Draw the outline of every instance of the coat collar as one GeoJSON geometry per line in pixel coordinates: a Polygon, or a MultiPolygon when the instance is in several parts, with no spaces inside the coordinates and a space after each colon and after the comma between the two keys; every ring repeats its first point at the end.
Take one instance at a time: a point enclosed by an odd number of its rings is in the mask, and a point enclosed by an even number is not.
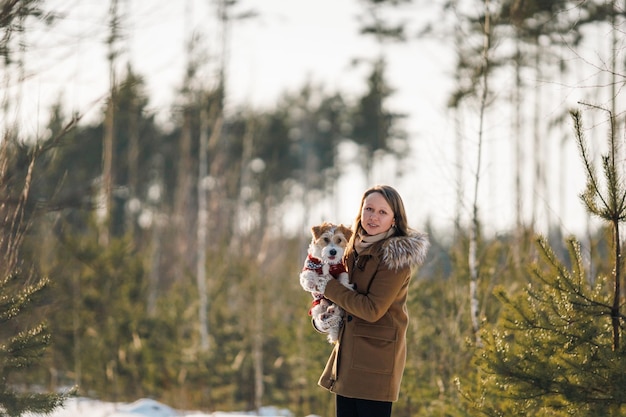
{"type": "Polygon", "coordinates": [[[390,269],[396,270],[410,266],[421,266],[425,260],[430,244],[427,234],[419,232],[412,232],[407,236],[392,236],[367,248],[357,255],[359,256],[379,254],[383,263],[390,269]]]}

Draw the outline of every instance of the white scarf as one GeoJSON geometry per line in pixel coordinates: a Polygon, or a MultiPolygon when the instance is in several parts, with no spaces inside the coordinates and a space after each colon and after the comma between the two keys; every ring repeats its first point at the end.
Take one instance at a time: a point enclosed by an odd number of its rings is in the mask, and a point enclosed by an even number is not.
{"type": "Polygon", "coordinates": [[[356,238],[354,243],[357,254],[371,246],[375,243],[394,235],[396,231],[395,227],[391,227],[387,232],[380,233],[375,235],[368,235],[360,232],[356,238]]]}

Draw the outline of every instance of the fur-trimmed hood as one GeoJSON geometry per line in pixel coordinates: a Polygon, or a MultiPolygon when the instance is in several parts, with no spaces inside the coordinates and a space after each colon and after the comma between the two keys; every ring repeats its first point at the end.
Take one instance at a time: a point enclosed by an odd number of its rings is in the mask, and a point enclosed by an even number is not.
{"type": "Polygon", "coordinates": [[[382,259],[385,265],[391,269],[396,270],[408,266],[419,266],[423,264],[426,258],[430,243],[428,239],[428,235],[424,233],[413,231],[407,236],[396,236],[390,237],[384,240],[381,245],[382,259]]]}

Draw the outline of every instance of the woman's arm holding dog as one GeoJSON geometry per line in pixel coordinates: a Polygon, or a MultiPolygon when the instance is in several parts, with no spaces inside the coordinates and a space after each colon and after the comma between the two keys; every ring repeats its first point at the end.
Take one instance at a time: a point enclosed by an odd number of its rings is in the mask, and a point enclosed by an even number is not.
{"type": "Polygon", "coordinates": [[[403,286],[408,285],[408,281],[410,277],[410,268],[406,267],[398,270],[381,269],[377,271],[376,275],[372,280],[370,287],[367,293],[363,294],[358,291],[353,291],[348,289],[342,285],[336,280],[331,280],[327,283],[324,294],[329,299],[340,306],[348,312],[360,318],[369,322],[376,322],[386,313],[403,286]]]}

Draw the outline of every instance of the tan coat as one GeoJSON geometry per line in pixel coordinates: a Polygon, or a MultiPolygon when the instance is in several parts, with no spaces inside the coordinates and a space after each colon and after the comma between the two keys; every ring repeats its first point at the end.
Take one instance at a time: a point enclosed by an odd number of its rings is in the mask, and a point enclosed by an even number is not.
{"type": "Polygon", "coordinates": [[[406,333],[408,325],[408,316],[406,304],[412,266],[421,264],[425,258],[429,244],[425,234],[416,233],[407,237],[392,237],[376,243],[355,257],[354,251],[348,254],[346,263],[351,283],[356,284],[356,292],[351,291],[332,279],[326,287],[325,296],[346,310],[343,327],[318,384],[336,394],[347,397],[381,401],[397,401],[406,360],[406,333]]]}

